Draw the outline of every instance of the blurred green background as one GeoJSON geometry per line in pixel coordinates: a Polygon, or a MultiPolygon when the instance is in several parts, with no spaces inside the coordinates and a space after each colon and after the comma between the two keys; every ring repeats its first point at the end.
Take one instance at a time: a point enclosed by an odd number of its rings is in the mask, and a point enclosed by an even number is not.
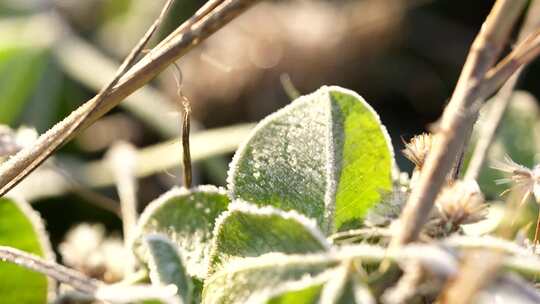
{"type": "MultiPolygon", "coordinates": [[[[269,1],[260,3],[177,62],[182,70],[182,91],[193,103],[194,135],[203,130],[257,121],[291,101],[285,88],[291,84],[302,94],[310,93],[322,85],[339,85],[356,91],[374,107],[389,130],[397,152],[402,148],[401,136],[406,139],[427,129],[437,120],[454,87],[469,47],[494,1],[360,0],[354,1],[269,1]]],[[[164,1],[121,0],[0,0],[0,122],[15,129],[24,126],[34,127],[41,134],[95,94],[100,87],[111,78],[115,68],[158,14],[164,1]]],[[[177,137],[179,121],[177,88],[174,78],[174,69],[169,69],[130,100],[112,111],[56,154],[52,166],[71,182],[79,185],[67,193],[45,194],[39,188],[49,186],[43,177],[32,185],[38,193],[30,200],[46,221],[54,244],[58,243],[70,227],[82,221],[103,223],[112,231],[121,230],[121,225],[116,215],[97,205],[119,200],[113,186],[89,187],[77,173],[88,162],[103,159],[108,148],[116,141],[127,141],[142,149],[177,137]]],[[[170,187],[180,183],[180,166],[139,179],[140,208],[170,187]]],[[[222,149],[227,152],[196,163],[195,183],[224,185],[228,161],[232,155],[230,147],[222,149]]],[[[153,43],[165,36],[202,5],[202,1],[178,0],[153,43]]],[[[535,77],[540,74],[538,64],[532,64],[517,87],[532,94],[532,125],[537,123],[536,95],[540,93],[535,77]]],[[[528,140],[527,156],[517,159],[531,166],[536,156],[536,132],[517,143],[515,137],[509,145],[519,147],[528,140]]],[[[207,141],[208,147],[217,148],[226,140],[239,141],[244,133],[224,132],[215,140],[207,141]]],[[[399,168],[409,172],[413,166],[396,152],[399,168]]],[[[531,125],[511,127],[531,131],[531,125]]],[[[517,129],[510,129],[506,138],[512,138],[517,129]]],[[[514,40],[506,46],[511,49],[514,40]]]]}

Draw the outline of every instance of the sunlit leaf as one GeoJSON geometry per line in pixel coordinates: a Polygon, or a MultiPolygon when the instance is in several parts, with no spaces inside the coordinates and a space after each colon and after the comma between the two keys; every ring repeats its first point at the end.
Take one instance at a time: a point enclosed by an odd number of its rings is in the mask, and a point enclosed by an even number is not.
{"type": "Polygon", "coordinates": [[[270,253],[257,258],[248,258],[230,263],[224,268],[205,280],[202,303],[263,303],[276,295],[280,295],[284,292],[296,288],[300,284],[313,282],[323,284],[317,277],[329,269],[339,264],[338,260],[327,259],[325,255],[308,256],[298,255],[290,256],[274,253],[270,253]]]}
{"type": "Polygon", "coordinates": [[[228,208],[229,200],[224,191],[212,186],[202,186],[190,190],[175,188],[169,191],[147,206],[140,218],[134,242],[135,253],[144,260],[144,248],[140,246],[141,238],[145,235],[153,233],[160,233],[165,235],[177,246],[181,256],[184,260],[187,273],[191,276],[199,278],[205,278],[207,269],[211,242],[216,218],[228,208]]]}
{"type": "Polygon", "coordinates": [[[307,303],[348,303],[369,304],[374,303],[373,298],[365,286],[355,278],[355,271],[350,261],[356,260],[369,263],[373,258],[382,259],[385,255],[384,251],[368,246],[356,246],[337,251],[318,254],[307,254],[287,255],[279,253],[270,253],[254,258],[246,258],[233,261],[206,279],[203,294],[203,303],[307,303]]]}
{"type": "Polygon", "coordinates": [[[328,250],[329,245],[315,223],[294,211],[284,212],[268,206],[261,208],[241,202],[234,202],[224,214],[217,220],[215,236],[210,262],[210,274],[218,270],[230,261],[247,257],[255,257],[272,252],[279,252],[288,254],[322,252],[328,250]]]}
{"type": "Polygon", "coordinates": [[[319,300],[323,285],[321,283],[317,284],[313,284],[307,287],[294,290],[287,291],[273,297],[266,302],[269,304],[315,304],[319,302],[319,300]]]}
{"type": "MultiPolygon", "coordinates": [[[[26,203],[3,197],[5,198],[0,198],[0,245],[9,246],[50,259],[54,258],[50,245],[45,233],[44,227],[38,215],[26,203]]],[[[54,286],[51,280],[50,282],[45,275],[35,272],[29,270],[16,265],[0,261],[0,302],[4,304],[22,304],[47,303],[49,291],[53,291],[54,286]]]]}
{"type": "Polygon", "coordinates": [[[323,87],[312,94],[301,97],[288,106],[269,116],[259,123],[251,136],[237,152],[231,165],[228,182],[233,198],[252,202],[260,206],[269,205],[285,210],[295,210],[317,221],[326,234],[359,226],[368,209],[380,201],[381,193],[391,190],[391,170],[393,159],[393,153],[388,135],[374,110],[356,93],[337,87],[323,87]]]}

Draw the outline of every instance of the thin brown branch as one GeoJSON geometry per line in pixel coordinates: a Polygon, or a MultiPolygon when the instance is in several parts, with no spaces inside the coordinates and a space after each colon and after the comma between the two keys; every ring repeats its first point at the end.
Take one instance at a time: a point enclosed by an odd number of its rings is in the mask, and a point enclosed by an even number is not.
{"type": "Polygon", "coordinates": [[[192,167],[191,163],[190,142],[190,129],[191,113],[191,109],[190,102],[186,99],[183,103],[183,110],[182,133],[182,137],[181,139],[183,151],[183,161],[184,175],[183,173],[184,181],[184,187],[188,189],[192,187],[192,167]]]}
{"type": "Polygon", "coordinates": [[[81,292],[92,295],[97,291],[100,285],[99,281],[87,277],[83,274],[53,262],[44,260],[39,257],[17,249],[5,246],[0,246],[0,260],[6,262],[12,263],[26,268],[33,271],[39,272],[52,278],[58,281],[69,285],[81,292]]]}
{"type": "Polygon", "coordinates": [[[254,4],[257,0],[227,0],[218,5],[207,15],[199,19],[190,26],[182,33],[172,34],[173,36],[155,48],[136,64],[118,80],[116,85],[106,94],[98,95],[73,112],[61,122],[42,135],[33,146],[20,152],[0,167],[0,195],[3,195],[29,174],[69,137],[63,134],[72,132],[71,136],[85,128],[119,103],[126,97],[151,80],[173,62],[182,56],[195,46],[254,4]]]}
{"type": "Polygon", "coordinates": [[[467,254],[460,268],[457,277],[450,281],[443,291],[438,301],[442,304],[465,304],[474,303],[477,292],[490,284],[496,277],[497,271],[502,263],[503,257],[502,253],[497,251],[493,252],[482,250],[477,250],[467,254]]]}
{"type": "MultiPolygon", "coordinates": [[[[487,115],[486,121],[479,130],[479,134],[477,143],[470,161],[465,175],[465,179],[477,179],[481,169],[485,161],[486,156],[499,124],[510,100],[515,87],[522,71],[521,67],[517,72],[509,78],[493,99],[487,115]]],[[[519,35],[519,41],[522,41],[536,29],[540,26],[540,1],[532,1],[528,9],[526,18],[519,35]]]]}
{"type": "Polygon", "coordinates": [[[533,60],[540,52],[540,30],[537,29],[534,33],[531,34],[522,42],[507,56],[498,64],[487,72],[484,82],[485,85],[482,87],[483,95],[489,95],[489,93],[494,91],[498,88],[523,65],[533,60]]]}
{"type": "Polygon", "coordinates": [[[527,1],[503,0],[498,0],[486,20],[472,46],[450,102],[444,111],[439,130],[435,136],[434,145],[427,158],[418,183],[413,190],[400,219],[401,228],[392,242],[393,246],[400,245],[416,240],[432,209],[434,202],[448,175],[453,167],[469,136],[478,111],[474,106],[475,102],[485,99],[489,92],[483,89],[482,83],[488,71],[494,63],[506,41],[514,23],[520,15],[527,1]]]}
{"type": "Polygon", "coordinates": [[[175,30],[157,45],[155,49],[159,48],[168,43],[172,40],[185,33],[187,30],[204,17],[210,14],[216,7],[224,2],[224,0],[209,0],[200,8],[194,13],[194,15],[184,22],[175,30]]]}
{"type": "Polygon", "coordinates": [[[0,190],[0,195],[3,195],[40,165],[75,134],[106,99],[113,87],[118,83],[121,78],[134,63],[143,50],[146,45],[161,23],[164,17],[170,8],[174,0],[168,0],[160,14],[142,38],[127,56],[119,68],[114,77],[92,100],[85,104],[87,107],[82,111],[74,111],[71,120],[63,121],[38,138],[35,144],[23,150],[10,160],[0,167],[0,178],[2,186],[0,190]]]}
{"type": "Polygon", "coordinates": [[[183,184],[186,189],[191,188],[192,184],[192,165],[190,145],[190,137],[191,115],[191,103],[189,99],[184,95],[182,88],[183,75],[181,70],[179,66],[174,62],[174,66],[177,72],[175,75],[175,79],[177,87],[177,94],[180,99],[181,104],[182,108],[181,110],[183,114],[182,117],[181,129],[180,132],[181,136],[180,140],[182,147],[183,179],[183,184]]]}

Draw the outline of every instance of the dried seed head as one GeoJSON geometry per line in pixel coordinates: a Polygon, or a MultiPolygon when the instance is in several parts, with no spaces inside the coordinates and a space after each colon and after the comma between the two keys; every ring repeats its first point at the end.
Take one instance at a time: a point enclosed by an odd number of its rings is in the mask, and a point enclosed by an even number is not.
{"type": "Polygon", "coordinates": [[[484,219],[487,214],[487,206],[485,203],[483,195],[475,181],[456,181],[450,185],[446,186],[439,195],[435,203],[435,209],[432,220],[428,226],[428,234],[435,236],[447,235],[454,232],[458,231],[461,225],[474,223],[484,219]]]}
{"type": "Polygon", "coordinates": [[[432,135],[428,133],[423,133],[416,136],[411,139],[410,142],[405,144],[405,149],[402,150],[402,152],[406,158],[407,158],[416,165],[416,168],[420,170],[423,166],[425,160],[431,148],[433,139],[432,135]]]}
{"type": "Polygon", "coordinates": [[[497,184],[513,183],[513,186],[502,193],[504,194],[510,191],[514,192],[518,200],[519,204],[523,204],[531,194],[533,194],[537,203],[540,203],[540,165],[536,165],[533,169],[530,169],[514,162],[509,156],[505,156],[505,161],[496,163],[492,168],[509,174],[510,177],[496,180],[497,184]]]}

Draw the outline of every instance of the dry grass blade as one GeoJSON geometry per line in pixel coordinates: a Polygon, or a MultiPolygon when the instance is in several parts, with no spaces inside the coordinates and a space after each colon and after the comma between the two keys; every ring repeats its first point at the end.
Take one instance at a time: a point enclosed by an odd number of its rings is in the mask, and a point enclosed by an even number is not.
{"type": "Polygon", "coordinates": [[[189,101],[186,100],[183,104],[184,111],[183,115],[182,132],[182,139],[181,139],[183,150],[183,161],[184,175],[183,173],[184,179],[184,187],[191,188],[192,184],[192,169],[191,165],[190,142],[189,136],[190,134],[191,108],[189,101]]]}
{"type": "Polygon", "coordinates": [[[436,197],[446,181],[446,177],[452,169],[470,136],[471,130],[478,113],[478,108],[474,106],[477,102],[482,101],[495,90],[523,64],[531,60],[536,53],[535,48],[529,44],[524,48],[522,43],[508,58],[519,58],[519,61],[505,60],[500,62],[513,62],[502,66],[498,65],[495,71],[498,78],[486,78],[488,72],[494,64],[507,40],[514,24],[520,15],[527,1],[498,0],[486,20],[472,46],[454,92],[448,105],[444,111],[439,130],[436,135],[434,145],[428,156],[417,186],[414,189],[403,211],[401,219],[401,228],[397,236],[393,240],[393,246],[400,245],[416,240],[428,218],[436,197]]]}
{"type": "Polygon", "coordinates": [[[71,120],[67,121],[63,121],[38,138],[35,144],[19,153],[12,159],[0,168],[0,176],[3,181],[4,177],[9,178],[6,184],[0,191],[0,195],[4,194],[34,170],[54,152],[70,139],[83,124],[104,101],[111,90],[125,73],[134,63],[152,36],[155,32],[175,0],[168,0],[159,16],[151,26],[142,38],[132,50],[123,62],[116,73],[115,77],[102,89],[84,110],[80,111],[76,111],[76,116],[71,120]]]}
{"type": "Polygon", "coordinates": [[[181,142],[183,155],[182,159],[183,163],[183,183],[185,188],[189,189],[192,185],[192,167],[191,160],[190,139],[191,117],[191,103],[189,99],[183,94],[182,87],[183,75],[181,70],[179,66],[174,62],[174,66],[177,72],[177,75],[175,75],[175,79],[177,87],[177,94],[180,99],[181,104],[182,108],[182,120],[180,133],[181,135],[181,142]]]}
{"type": "Polygon", "coordinates": [[[162,42],[123,75],[107,94],[99,95],[90,100],[73,112],[61,122],[40,137],[36,145],[20,152],[0,167],[0,195],[3,195],[23,179],[52,153],[60,145],[58,139],[68,140],[70,137],[63,138],[63,134],[73,128],[72,136],[82,129],[89,126],[94,121],[118,104],[126,97],[151,80],[173,62],[186,53],[192,48],[240,14],[252,5],[257,0],[227,0],[218,5],[206,15],[195,20],[182,34],[177,31],[169,36],[166,41],[162,42]],[[97,104],[100,98],[104,98],[97,104]],[[78,127],[72,128],[79,123],[78,127]],[[83,115],[85,119],[80,119],[83,115]]]}
{"type": "Polygon", "coordinates": [[[87,277],[83,274],[53,262],[44,260],[39,257],[11,247],[4,246],[0,246],[0,260],[12,263],[46,275],[58,281],[69,285],[81,292],[93,295],[98,289],[100,282],[96,280],[87,277]]]}
{"type": "MultiPolygon", "coordinates": [[[[465,175],[465,179],[476,179],[483,165],[490,145],[493,140],[498,125],[502,118],[521,73],[521,68],[508,79],[508,80],[493,99],[492,106],[488,111],[486,123],[479,130],[478,140],[465,175]]],[[[530,5],[523,25],[519,33],[519,41],[522,41],[536,29],[540,26],[540,1],[533,1],[530,5]]]]}
{"type": "Polygon", "coordinates": [[[439,300],[441,304],[462,304],[473,303],[478,290],[479,290],[487,286],[491,281],[495,279],[499,266],[502,262],[502,254],[499,252],[478,251],[468,253],[461,267],[461,270],[456,278],[450,282],[441,295],[439,300]]]}

